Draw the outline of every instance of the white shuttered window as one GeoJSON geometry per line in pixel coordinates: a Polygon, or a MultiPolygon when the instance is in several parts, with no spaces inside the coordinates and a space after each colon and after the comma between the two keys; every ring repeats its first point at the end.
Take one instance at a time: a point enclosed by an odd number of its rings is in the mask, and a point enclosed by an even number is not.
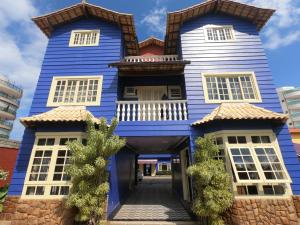
{"type": "Polygon", "coordinates": [[[69,46],[71,47],[90,46],[98,46],[99,44],[100,34],[100,30],[73,30],[70,37],[69,46]]]}

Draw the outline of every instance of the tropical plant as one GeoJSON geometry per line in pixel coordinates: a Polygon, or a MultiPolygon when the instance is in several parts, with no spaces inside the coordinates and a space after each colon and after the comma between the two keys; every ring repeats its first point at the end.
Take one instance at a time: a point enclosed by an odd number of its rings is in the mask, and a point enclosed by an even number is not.
{"type": "Polygon", "coordinates": [[[224,162],[221,160],[215,159],[219,151],[218,146],[215,145],[213,139],[209,137],[200,138],[195,141],[196,147],[194,157],[194,164],[187,169],[187,174],[193,178],[194,192],[195,196],[192,207],[193,212],[198,216],[203,217],[207,217],[211,225],[224,225],[224,222],[222,218],[222,213],[226,210],[232,205],[233,199],[233,195],[230,186],[230,177],[225,168],[224,162]]]}
{"type": "Polygon", "coordinates": [[[97,225],[102,224],[105,204],[109,188],[107,168],[109,158],[118,152],[121,148],[125,146],[126,142],[125,140],[120,138],[116,135],[114,135],[114,131],[118,123],[116,119],[112,120],[111,125],[107,125],[106,121],[103,117],[100,121],[100,124],[95,126],[94,122],[89,118],[87,121],[87,142],[85,146],[80,141],[69,142],[68,146],[71,152],[71,164],[66,169],[67,174],[71,176],[72,187],[67,200],[67,206],[71,207],[75,207],[78,209],[78,213],[75,218],[76,221],[85,221],[90,225],[97,225]]]}
{"type": "MultiPolygon", "coordinates": [[[[3,210],[3,204],[5,200],[5,198],[8,192],[8,186],[3,186],[5,187],[0,187],[0,214],[3,210]]],[[[8,175],[8,172],[5,171],[0,169],[0,180],[6,180],[8,175]]]]}

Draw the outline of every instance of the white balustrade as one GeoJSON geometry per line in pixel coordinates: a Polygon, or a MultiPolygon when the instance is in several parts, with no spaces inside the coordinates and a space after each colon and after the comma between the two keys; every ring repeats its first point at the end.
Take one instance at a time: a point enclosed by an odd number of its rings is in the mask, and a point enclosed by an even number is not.
{"type": "Polygon", "coordinates": [[[177,55],[146,55],[144,56],[133,56],[125,57],[124,60],[126,62],[134,63],[143,62],[167,62],[178,61],[179,59],[177,55]]]}
{"type": "Polygon", "coordinates": [[[118,121],[156,121],[177,120],[187,120],[187,105],[186,107],[187,101],[185,100],[164,100],[160,101],[117,101],[117,113],[116,113],[118,121]]]}

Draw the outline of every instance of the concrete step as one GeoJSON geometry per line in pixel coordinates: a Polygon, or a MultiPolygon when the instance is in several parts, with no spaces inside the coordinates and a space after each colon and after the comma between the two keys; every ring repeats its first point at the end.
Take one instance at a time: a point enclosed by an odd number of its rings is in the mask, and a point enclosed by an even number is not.
{"type": "Polygon", "coordinates": [[[108,221],[108,225],[197,225],[200,224],[196,221],[108,221]]]}
{"type": "Polygon", "coordinates": [[[0,220],[0,225],[11,225],[11,221],[4,221],[0,220]]]}

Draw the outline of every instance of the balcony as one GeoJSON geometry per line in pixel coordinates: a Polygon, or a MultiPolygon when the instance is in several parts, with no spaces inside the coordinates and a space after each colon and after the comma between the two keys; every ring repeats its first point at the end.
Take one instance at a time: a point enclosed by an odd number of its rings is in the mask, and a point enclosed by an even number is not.
{"type": "Polygon", "coordinates": [[[117,119],[120,121],[171,121],[186,120],[188,119],[187,114],[187,100],[162,100],[160,101],[117,101],[117,119]]]}
{"type": "Polygon", "coordinates": [[[0,127],[8,130],[11,130],[13,126],[13,123],[8,121],[0,120],[0,127]]]}
{"type": "Polygon", "coordinates": [[[0,117],[1,119],[14,120],[16,116],[16,111],[8,108],[9,107],[6,107],[0,106],[0,117]]]}
{"type": "Polygon", "coordinates": [[[163,73],[182,73],[184,69],[185,65],[190,64],[190,61],[182,60],[176,55],[145,55],[141,56],[130,56],[125,58],[119,62],[111,63],[110,66],[113,67],[117,67],[122,74],[121,75],[130,73],[132,76],[135,72],[136,74],[147,73],[151,73],[151,75],[160,75],[163,73]]]}
{"type": "Polygon", "coordinates": [[[288,99],[299,99],[300,97],[300,90],[293,90],[289,92],[286,92],[285,96],[287,100],[288,99]]]}
{"type": "Polygon", "coordinates": [[[2,92],[0,92],[0,99],[1,99],[6,102],[8,102],[16,106],[19,106],[20,102],[20,100],[4,93],[2,92]]]}
{"type": "Polygon", "coordinates": [[[23,94],[23,90],[15,85],[9,82],[10,81],[0,80],[0,84],[1,90],[9,95],[13,96],[17,98],[21,98],[22,94],[23,94]]]}

